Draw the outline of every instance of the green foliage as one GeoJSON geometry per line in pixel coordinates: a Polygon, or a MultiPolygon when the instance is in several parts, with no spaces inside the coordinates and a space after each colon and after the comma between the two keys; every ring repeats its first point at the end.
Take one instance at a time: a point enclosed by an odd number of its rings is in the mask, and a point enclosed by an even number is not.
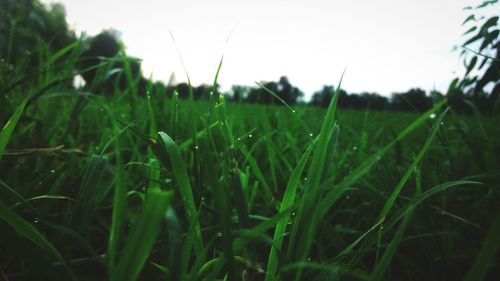
{"type": "Polygon", "coordinates": [[[495,11],[498,4],[497,0],[485,1],[481,4],[475,7],[469,7],[465,8],[472,13],[465,19],[462,25],[466,26],[470,26],[464,34],[468,39],[461,45],[464,49],[461,53],[466,67],[466,71],[457,88],[466,89],[471,89],[476,98],[481,95],[488,95],[489,102],[494,104],[497,101],[500,94],[500,55],[500,24],[498,15],[485,16],[481,16],[481,12],[495,11]],[[489,83],[493,83],[492,87],[487,89],[485,88],[489,83]]]}
{"type": "MultiPolygon", "coordinates": [[[[470,104],[474,116],[463,116],[444,108],[447,101],[443,98],[421,115],[404,112],[341,109],[341,86],[324,89],[320,102],[329,101],[328,110],[297,105],[283,93],[299,93],[282,78],[281,86],[260,84],[260,93],[278,105],[227,104],[218,91],[217,80],[222,63],[221,59],[213,85],[204,86],[200,99],[189,83],[177,89],[192,98],[182,99],[173,90],[168,97],[164,85],[147,82],[145,97],[140,97],[140,78],[134,74],[134,65],[121,51],[87,66],[82,71],[95,69],[94,81],[112,81],[112,95],[96,95],[98,82],[76,91],[69,82],[87,42],[74,41],[57,50],[41,48],[40,64],[48,71],[36,71],[35,79],[25,79],[23,67],[2,65],[2,110],[0,114],[0,275],[9,280],[327,280],[460,280],[488,280],[500,275],[498,262],[499,234],[500,133],[496,116],[483,116],[476,105],[470,104]],[[116,81],[113,75],[118,73],[124,75],[116,81]],[[201,96],[209,94],[207,102],[201,96]]],[[[236,88],[243,98],[251,94],[249,89],[236,88]]],[[[415,90],[414,96],[422,99],[422,93],[415,90]]],[[[450,88],[454,89],[460,83],[457,79],[450,88]]]]}

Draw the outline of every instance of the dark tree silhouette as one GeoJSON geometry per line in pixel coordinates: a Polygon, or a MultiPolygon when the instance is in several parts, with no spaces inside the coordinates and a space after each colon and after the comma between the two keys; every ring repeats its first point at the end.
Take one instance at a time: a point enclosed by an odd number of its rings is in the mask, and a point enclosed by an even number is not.
{"type": "Polygon", "coordinates": [[[311,104],[316,106],[327,107],[329,104],[332,98],[335,91],[334,87],[325,85],[321,90],[314,93],[312,97],[310,102],[311,104]]]}
{"type": "Polygon", "coordinates": [[[278,99],[268,92],[268,90],[272,92],[286,103],[289,105],[296,105],[301,97],[303,97],[303,93],[296,87],[291,84],[286,76],[281,76],[278,82],[264,82],[260,83],[267,89],[261,88],[263,87],[251,88],[251,89],[246,97],[245,101],[250,103],[273,104],[283,104],[278,99]]]}
{"type": "Polygon", "coordinates": [[[432,107],[433,103],[432,98],[426,95],[425,91],[418,88],[412,89],[404,93],[394,93],[391,98],[391,105],[393,109],[398,110],[413,111],[422,112],[426,111],[432,107]]]}
{"type": "Polygon", "coordinates": [[[138,59],[126,56],[120,45],[116,32],[110,30],[106,30],[87,40],[85,49],[82,54],[79,66],[83,77],[87,85],[98,92],[104,92],[109,94],[113,93],[115,89],[124,90],[130,86],[135,84],[139,94],[144,95],[147,81],[142,75],[140,67],[140,60],[138,59]]]}
{"type": "Polygon", "coordinates": [[[75,40],[74,32],[69,29],[65,19],[66,15],[64,5],[57,3],[47,6],[36,0],[0,0],[0,55],[2,61],[14,64],[23,63],[27,63],[27,66],[38,67],[37,62],[37,53],[44,50],[45,47],[52,51],[56,51],[69,44],[75,40]]]}
{"type": "Polygon", "coordinates": [[[233,85],[231,89],[231,93],[229,96],[228,100],[232,102],[240,103],[245,101],[247,98],[251,89],[251,88],[247,86],[237,85],[233,85]]]}

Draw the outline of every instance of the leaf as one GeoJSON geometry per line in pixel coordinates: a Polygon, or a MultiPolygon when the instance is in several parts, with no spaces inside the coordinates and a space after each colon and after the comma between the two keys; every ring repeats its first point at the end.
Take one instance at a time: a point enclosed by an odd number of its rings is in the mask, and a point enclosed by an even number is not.
{"type": "Polygon", "coordinates": [[[31,224],[19,216],[15,213],[7,206],[0,201],[0,219],[15,230],[15,232],[34,243],[38,247],[44,251],[62,264],[66,272],[71,276],[72,280],[76,280],[67,265],[66,262],[58,250],[31,224]]]}
{"type": "MultiPolygon", "coordinates": [[[[280,213],[293,206],[297,192],[298,187],[301,181],[301,177],[307,162],[309,159],[313,146],[313,144],[307,148],[299,162],[293,171],[288,182],[281,204],[280,209],[280,213]]],[[[280,220],[277,224],[275,229],[273,241],[275,241],[275,247],[271,248],[271,251],[268,259],[267,272],[265,279],[267,281],[272,280],[275,276],[278,266],[277,252],[281,250],[283,239],[289,219],[289,217],[285,217],[284,219],[280,220]]]]}
{"type": "Polygon", "coordinates": [[[371,276],[369,280],[372,281],[377,281],[382,280],[384,274],[387,269],[390,265],[392,259],[403,237],[406,228],[414,212],[415,206],[410,206],[407,211],[405,216],[398,229],[395,236],[392,240],[385,252],[380,261],[375,267],[371,276]]]}
{"type": "Polygon", "coordinates": [[[488,45],[493,44],[498,38],[500,30],[495,30],[487,34],[482,43],[479,49],[479,51],[481,51],[487,47],[488,45]]]}
{"type": "Polygon", "coordinates": [[[499,18],[498,16],[495,16],[490,18],[481,26],[480,33],[480,34],[484,34],[490,27],[495,26],[496,26],[499,18]]]}
{"type": "MultiPolygon", "coordinates": [[[[170,160],[170,163],[162,163],[166,166],[171,165],[177,184],[180,193],[182,198],[182,201],[190,226],[194,228],[196,235],[195,245],[196,251],[201,251],[203,248],[203,241],[201,233],[201,228],[198,219],[198,212],[195,204],[191,185],[185,164],[177,145],[170,136],[163,132],[159,132],[159,136],[163,143],[170,160]]],[[[166,157],[157,156],[160,161],[166,157]]]]}
{"type": "Polygon", "coordinates": [[[500,209],[499,209],[483,242],[480,250],[472,266],[465,276],[464,280],[468,281],[479,280],[485,280],[486,275],[490,267],[494,263],[495,257],[500,247],[500,239],[497,238],[500,237],[500,209]]]}
{"type": "Polygon", "coordinates": [[[466,73],[465,71],[465,76],[467,76],[474,67],[476,64],[478,59],[477,56],[474,56],[471,60],[467,66],[466,73]]]}
{"type": "MultiPolygon", "coordinates": [[[[468,22],[471,21],[475,21],[476,19],[475,20],[475,15],[470,15],[464,20],[465,21],[461,24],[464,25],[468,22]]],[[[473,29],[475,30],[477,27],[474,26],[473,29]]]]}
{"type": "Polygon", "coordinates": [[[23,112],[28,100],[28,98],[26,98],[17,108],[16,110],[9,120],[0,132],[0,160],[4,152],[6,146],[17,123],[20,117],[23,112]]]}
{"type": "Polygon", "coordinates": [[[136,281],[146,261],[160,231],[162,220],[165,216],[172,194],[171,192],[162,191],[158,189],[149,189],[141,212],[130,232],[124,246],[123,255],[120,259],[111,276],[113,281],[136,281]]]}

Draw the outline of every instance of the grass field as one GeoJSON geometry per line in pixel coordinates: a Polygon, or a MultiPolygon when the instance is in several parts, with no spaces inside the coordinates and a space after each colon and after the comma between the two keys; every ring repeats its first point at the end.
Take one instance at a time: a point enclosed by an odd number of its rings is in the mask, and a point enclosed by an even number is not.
{"type": "MultiPolygon", "coordinates": [[[[133,81],[129,81],[129,90],[109,96],[95,96],[79,90],[69,90],[67,83],[53,83],[71,71],[53,66],[28,82],[9,88],[3,78],[0,147],[0,279],[6,280],[403,280],[498,280],[500,273],[498,249],[500,245],[500,130],[497,116],[457,115],[442,102],[423,115],[399,112],[355,111],[336,111],[335,98],[327,110],[310,107],[267,106],[225,103],[222,96],[214,94],[209,102],[182,100],[153,91],[146,97],[135,96],[133,81]]],[[[3,76],[9,71],[21,78],[20,71],[2,69],[3,76]]],[[[58,61],[49,56],[47,64],[58,61]]]]}

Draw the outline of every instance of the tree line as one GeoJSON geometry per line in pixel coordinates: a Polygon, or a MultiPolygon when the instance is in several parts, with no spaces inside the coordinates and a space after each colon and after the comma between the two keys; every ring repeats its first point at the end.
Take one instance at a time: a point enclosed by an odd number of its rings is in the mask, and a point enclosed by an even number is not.
{"type": "MultiPolygon", "coordinates": [[[[4,92],[24,82],[9,73],[14,67],[22,68],[25,75],[22,80],[40,80],[40,73],[45,66],[43,59],[50,54],[56,54],[68,46],[76,43],[79,50],[76,62],[71,66],[74,75],[81,75],[85,81],[85,90],[97,94],[109,94],[115,92],[132,92],[143,97],[146,93],[170,95],[177,93],[180,99],[207,100],[212,93],[219,93],[219,87],[208,85],[192,86],[184,82],[174,85],[148,79],[141,73],[141,60],[126,55],[125,46],[115,30],[105,30],[94,36],[83,36],[78,38],[69,27],[65,19],[65,8],[60,4],[43,5],[37,0],[0,0],[0,82],[0,89],[4,92]]],[[[497,1],[487,1],[478,6],[465,8],[472,12],[461,25],[469,26],[463,37],[470,37],[460,46],[462,50],[460,56],[464,59],[465,73],[451,82],[448,91],[444,93],[435,92],[427,93],[418,87],[401,93],[394,93],[389,97],[380,96],[376,93],[348,93],[344,90],[339,91],[338,106],[341,108],[412,111],[421,112],[428,110],[436,102],[446,97],[450,106],[458,112],[465,113],[470,112],[476,108],[484,112],[492,112],[499,106],[500,84],[500,48],[498,16],[486,18],[477,15],[481,9],[497,4],[497,1]]],[[[289,105],[306,104],[303,92],[291,83],[285,75],[274,81],[264,81],[254,86],[234,85],[228,93],[224,93],[228,101],[242,103],[289,105]]],[[[326,85],[314,94],[308,104],[315,106],[327,107],[335,91],[334,87],[326,85]]],[[[62,66],[70,54],[66,53],[57,58],[62,66]]],[[[66,87],[74,87],[69,81],[66,87]]],[[[0,95],[1,100],[6,95],[0,95]]]]}

